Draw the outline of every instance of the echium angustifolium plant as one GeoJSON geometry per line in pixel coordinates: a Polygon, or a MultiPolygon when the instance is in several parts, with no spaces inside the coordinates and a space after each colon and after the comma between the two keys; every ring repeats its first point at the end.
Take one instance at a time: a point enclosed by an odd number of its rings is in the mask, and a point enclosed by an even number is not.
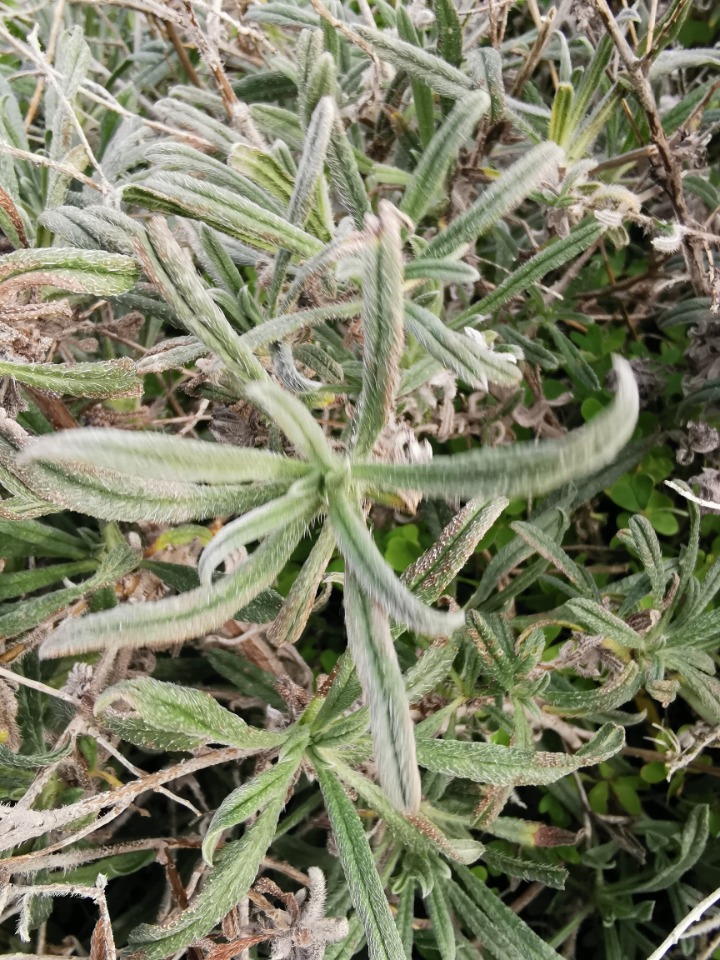
{"type": "MultiPolygon", "coordinates": [[[[626,244],[625,222],[655,227],[631,189],[597,175],[591,153],[626,89],[606,75],[614,50],[609,36],[581,56],[585,74],[573,71],[561,43],[561,79],[550,108],[538,104],[520,67],[511,92],[504,90],[502,45],[476,48],[451,3],[437,2],[434,23],[413,20],[410,7],[379,5],[377,26],[336,4],[323,20],[311,6],[270,3],[251,9],[253,20],[266,22],[264,68],[228,87],[209,27],[184,23],[222,93],[179,86],[153,105],[151,126],[138,114],[104,126],[98,155],[82,136],[77,104],[88,91],[108,106],[93,80],[93,48],[78,27],[62,34],[44,105],[51,165],[46,180],[39,177],[11,88],[5,101],[4,139],[22,154],[7,169],[0,219],[13,251],[0,263],[0,290],[17,316],[69,324],[98,297],[148,317],[144,356],[51,362],[50,351],[10,355],[0,370],[31,391],[120,403],[138,396],[145,381],[197,362],[208,401],[263,414],[266,448],[175,437],[152,431],[86,428],[50,434],[40,416],[2,423],[3,531],[30,545],[15,553],[65,560],[8,584],[6,600],[89,572],[89,579],[13,605],[0,613],[2,636],[14,639],[83,598],[101,611],[67,618],[41,645],[45,658],[166,646],[205,637],[233,618],[266,621],[276,646],[300,638],[336,547],[344,560],[343,601],[349,654],[310,699],[285,691],[292,706],[282,728],[252,727],[205,692],[140,676],[91,690],[95,718],[81,717],[51,753],[37,737],[21,757],[5,747],[0,758],[9,768],[55,771],[73,745],[92,755],[86,740],[95,723],[131,744],[194,754],[187,763],[203,763],[206,743],[227,745],[234,759],[258,756],[257,770],[221,801],[202,840],[208,865],[225,830],[250,822],[240,840],[226,842],[198,895],[166,924],[137,927],[128,942],[147,958],[164,957],[204,939],[219,923],[238,951],[265,942],[276,957],[351,956],[366,940],[370,957],[399,959],[413,950],[414,895],[420,890],[441,957],[478,956],[470,935],[493,957],[557,957],[467,866],[483,855],[490,868],[561,888],[567,871],[553,863],[484,850],[472,832],[477,825],[532,850],[539,825],[497,816],[518,785],[547,785],[619,752],[623,729],[607,722],[571,753],[535,750],[530,717],[537,709],[601,721],[641,688],[668,700],[678,688],[710,722],[714,684],[707,658],[673,659],[676,605],[691,587],[689,559],[681,590],[665,592],[670,575],[641,520],[633,526],[633,545],[646,567],[615,614],[595,583],[539,528],[518,527],[518,539],[568,576],[577,594],[547,620],[573,625],[585,652],[588,638],[610,678],[591,696],[546,680],[541,627],[503,621],[522,582],[498,591],[498,581],[525,558],[513,541],[464,611],[433,607],[511,499],[540,496],[614,462],[636,427],[638,395],[628,365],[616,360],[616,399],[586,425],[559,439],[433,455],[397,449],[402,413],[423,402],[438,376],[506,397],[521,386],[524,360],[565,369],[595,392],[598,378],[569,338],[543,319],[558,356],[507,324],[498,339],[475,327],[604,240],[626,244]],[[249,891],[270,845],[290,827],[279,819],[292,791],[304,790],[308,774],[318,781],[347,883],[324,905],[318,873],[308,871],[308,903],[265,912],[275,925],[244,936],[227,918],[249,891]],[[235,516],[205,545],[196,574],[175,580],[178,596],[119,606],[107,589],[134,571],[153,569],[124,539],[117,523],[186,523],[235,516]],[[376,546],[366,517],[373,504],[398,509],[421,498],[470,500],[399,580],[376,546]],[[507,233],[507,220],[530,199],[538,232],[552,219],[558,232],[474,303],[462,290],[480,280],[473,253],[480,238],[507,233]],[[486,146],[506,131],[511,145],[486,186],[440,222],[464,149],[474,136],[486,146]],[[454,735],[480,676],[486,695],[513,705],[512,743],[486,743],[480,730],[454,735]],[[79,536],[35,518],[64,509],[108,522],[79,536]],[[313,546],[281,607],[272,589],[308,533],[313,546]],[[434,641],[403,675],[394,644],[406,630],[434,641]],[[347,789],[382,819],[386,834],[373,851],[347,789]],[[456,695],[416,724],[409,707],[444,683],[456,695]],[[649,626],[624,619],[648,593],[661,617],[649,626]],[[487,785],[464,800],[445,788],[455,782],[487,785]],[[153,343],[163,322],[189,335],[153,343]]],[[[27,807],[51,773],[42,772],[27,801],[0,828],[4,849],[20,848],[106,809],[109,797],[65,798],[49,820],[27,818],[27,807]]],[[[37,925],[39,900],[20,885],[11,896],[22,905],[21,933],[37,925]]],[[[165,85],[166,54],[148,46],[149,88],[165,85]]],[[[697,814],[682,845],[694,848],[707,824],[697,814]]],[[[64,406],[45,402],[49,423],[67,427],[64,406]]],[[[16,39],[14,50],[32,63],[40,48],[16,39]]],[[[583,499],[565,490],[552,517],[583,499]]],[[[115,800],[118,815],[136,795],[131,787],[115,800]]]]}

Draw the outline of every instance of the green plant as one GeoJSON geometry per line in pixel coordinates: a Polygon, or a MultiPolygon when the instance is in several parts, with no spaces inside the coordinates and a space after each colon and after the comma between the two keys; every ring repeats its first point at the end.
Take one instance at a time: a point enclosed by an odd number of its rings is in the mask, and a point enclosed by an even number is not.
{"type": "Polygon", "coordinates": [[[716,386],[683,388],[685,324],[704,321],[713,302],[711,224],[718,193],[711,174],[684,171],[718,109],[712,33],[697,51],[681,46],[690,3],[640,5],[617,22],[602,0],[587,33],[531,3],[480,15],[456,3],[261,3],[243,16],[198,2],[162,7],[61,5],[28,36],[31,14],[19,3],[0,24],[0,197],[2,325],[0,449],[0,558],[0,793],[15,806],[3,809],[0,945],[17,953],[35,936],[43,953],[54,896],[81,895],[94,903],[89,954],[114,957],[116,940],[149,960],[188,950],[219,960],[233,955],[281,958],[558,958],[600,930],[606,956],[642,960],[668,931],[645,894],[666,896],[678,924],[716,881],[716,804],[703,776],[702,747],[714,743],[718,715],[715,521],[686,514],[655,486],[675,473],[667,445],[690,413],[711,419],[716,386]],[[162,862],[169,895],[120,908],[104,881],[156,868],[162,862]],[[668,310],[657,334],[640,328],[678,272],[694,299],[668,310]],[[157,838],[122,826],[145,801],[160,822],[157,838]],[[621,709],[634,702],[657,722],[655,751],[637,745],[646,715],[621,709]],[[170,760],[152,774],[140,769],[158,753],[170,760]],[[607,373],[615,378],[615,399],[600,396],[607,373]],[[503,813],[522,797],[525,819],[503,813]],[[106,846],[99,829],[106,825],[121,838],[106,846]],[[170,436],[166,424],[203,438],[170,436]]]}

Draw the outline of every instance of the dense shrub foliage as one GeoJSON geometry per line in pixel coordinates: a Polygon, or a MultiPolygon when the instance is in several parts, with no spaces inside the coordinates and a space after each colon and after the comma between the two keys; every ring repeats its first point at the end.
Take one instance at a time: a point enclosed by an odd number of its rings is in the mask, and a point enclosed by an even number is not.
{"type": "Polygon", "coordinates": [[[0,22],[0,939],[4,955],[273,960],[401,960],[720,957],[720,810],[712,751],[719,737],[720,539],[720,266],[717,253],[720,13],[699,0],[544,2],[540,0],[312,0],[224,3],[220,0],[65,0],[36,4],[6,0],[0,22]]]}

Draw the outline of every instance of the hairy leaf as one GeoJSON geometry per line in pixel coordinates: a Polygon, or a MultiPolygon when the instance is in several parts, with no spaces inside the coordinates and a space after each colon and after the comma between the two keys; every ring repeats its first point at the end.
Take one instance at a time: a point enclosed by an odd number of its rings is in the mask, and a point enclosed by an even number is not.
{"type": "Polygon", "coordinates": [[[149,604],[121,605],[112,610],[92,615],[71,624],[66,622],[45,641],[40,654],[46,658],[62,656],[95,649],[168,645],[199,636],[219,627],[239,609],[272,584],[294,550],[304,531],[304,524],[291,520],[284,531],[267,538],[239,568],[236,572],[219,580],[211,586],[206,586],[149,604]]]}
{"type": "Polygon", "coordinates": [[[361,919],[367,940],[370,960],[398,960],[404,953],[383,889],[369,844],[357,813],[334,774],[323,762],[317,762],[315,767],[339,853],[354,905],[361,919]]]}
{"type": "Polygon", "coordinates": [[[363,594],[353,575],[346,574],[344,593],[345,619],[349,647],[369,706],[375,757],[380,782],[394,804],[401,810],[415,813],[420,806],[421,792],[420,779],[415,757],[415,743],[403,679],[392,640],[388,616],[373,601],[363,594]]]}
{"type": "Polygon", "coordinates": [[[614,724],[606,724],[575,754],[552,753],[485,743],[454,740],[417,739],[417,754],[420,765],[432,771],[477,782],[503,786],[537,785],[551,783],[582,767],[597,764],[617,753],[624,743],[624,729],[614,724]]]}
{"type": "Polygon", "coordinates": [[[517,443],[509,447],[478,450],[447,456],[435,457],[431,463],[416,465],[369,463],[352,465],[352,477],[386,490],[401,489],[416,490],[430,496],[476,496],[502,494],[507,497],[536,496],[561,486],[573,479],[591,473],[610,463],[631,437],[637,419],[639,404],[637,386],[631,369],[626,361],[615,358],[615,369],[618,376],[617,394],[610,407],[564,438],[539,444],[517,443]]]}

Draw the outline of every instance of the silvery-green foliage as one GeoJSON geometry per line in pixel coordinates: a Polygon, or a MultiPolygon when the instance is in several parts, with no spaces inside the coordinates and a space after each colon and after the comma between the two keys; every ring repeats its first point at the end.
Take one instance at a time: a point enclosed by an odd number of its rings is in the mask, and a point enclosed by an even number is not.
{"type": "MultiPolygon", "coordinates": [[[[12,298],[32,288],[41,307],[91,312],[101,296],[121,311],[144,311],[143,350],[161,326],[187,332],[132,360],[121,351],[97,362],[1,360],[0,374],[31,390],[77,398],[134,401],[144,377],[174,376],[197,360],[205,399],[256,408],[269,432],[259,448],[176,437],[155,431],[86,427],[37,436],[0,432],[1,516],[14,518],[15,555],[65,561],[3,575],[1,599],[54,589],[0,608],[0,637],[9,640],[51,619],[73,601],[92,602],[93,612],[64,619],[41,644],[42,658],[171,646],[211,635],[255,601],[272,610],[266,639],[279,648],[300,638],[317,598],[342,582],[348,651],[310,699],[291,702],[281,729],[252,726],[201,690],[134,676],[94,698],[94,722],[144,750],[187,751],[200,760],[214,743],[236,751],[238,780],[203,829],[202,852],[212,871],[191,904],[166,924],[139,926],[129,943],[146,960],[168,956],[205,939],[247,894],[298,781],[321,790],[347,886],[337,883],[336,924],[354,907],[345,941],[318,940],[313,957],[350,958],[365,938],[370,957],[397,960],[412,951],[413,891],[421,891],[436,932],[431,949],[449,958],[477,956],[462,930],[472,933],[489,956],[548,960],[559,956],[466,867],[485,853],[475,831],[482,803],[496,815],[517,786],[549,783],[613,756],[624,744],[621,726],[604,722],[585,746],[568,753],[534,748],[530,716],[605,719],[642,690],[668,702],[679,692],[709,724],[719,722],[712,650],[719,631],[711,604],[720,579],[716,563],[701,583],[693,578],[698,528],[679,569],[667,560],[647,518],[634,517],[622,537],[643,571],[606,589],[560,545],[571,509],[603,488],[638,421],[638,391],[628,362],[615,359],[616,396],[600,413],[562,438],[407,458],[393,450],[394,435],[438,373],[482,393],[520,390],[527,363],[565,371],[588,395],[601,388],[582,351],[539,310],[534,339],[498,311],[517,301],[540,302],[540,284],[638,215],[581,164],[624,91],[605,79],[613,48],[606,38],[572,70],[570,51],[559,41],[559,84],[546,105],[503,87],[507,45],[477,46],[451,0],[437,0],[426,24],[408,4],[325,4],[338,30],[310,4],[271,2],[249,9],[247,22],[272,25],[260,54],[268,63],[233,82],[240,103],[230,121],[214,88],[173,87],[152,107],[155,127],[138,129],[132,120],[99,135],[113,196],[68,191],[72,170],[90,170],[74,126],[97,71],[79,27],[63,34],[56,61],[66,103],[48,86],[45,109],[52,166],[46,179],[22,158],[10,165],[0,151],[0,226],[15,251],[0,257],[0,291],[12,298]],[[514,600],[537,581],[561,590],[565,602],[546,616],[621,659],[594,689],[580,691],[540,666],[545,641],[541,626],[515,620],[514,600]],[[191,524],[178,534],[205,538],[198,566],[179,573],[123,544],[69,537],[62,527],[28,518],[66,510],[107,521],[101,536],[120,537],[115,522],[172,524],[226,517],[215,537],[191,524]],[[393,508],[422,497],[452,503],[455,516],[417,562],[397,577],[373,536],[374,505],[393,508]],[[575,481],[578,487],[510,528],[515,538],[498,550],[466,608],[455,603],[453,581],[511,499],[539,497],[575,481]],[[177,594],[142,603],[115,602],[108,589],[133,571],[164,572],[177,594]],[[471,705],[478,678],[512,744],[484,742],[471,705]],[[456,187],[473,146],[506,127],[468,195],[456,187]],[[284,599],[272,591],[302,540],[318,531],[316,541],[284,599]],[[477,240],[499,236],[507,241],[507,261],[490,273],[477,240]],[[530,251],[517,249],[508,226],[529,209],[530,251]],[[384,892],[392,874],[404,880],[395,919],[384,892]],[[440,688],[446,701],[440,709],[410,713],[440,688]],[[365,832],[365,814],[385,822],[380,839],[365,832]],[[474,800],[444,804],[452,782],[474,800]],[[548,243],[547,206],[561,226],[548,243]],[[650,609],[654,623],[642,630],[635,615],[650,609]],[[344,572],[325,573],[337,549],[344,572]],[[360,817],[346,787],[368,807],[360,817]],[[224,831],[245,831],[220,849],[224,831]],[[410,647],[423,651],[405,671],[410,647]],[[496,315],[493,330],[473,330],[496,315]]],[[[691,867],[707,836],[707,815],[694,814],[682,836],[680,855],[634,890],[661,890],[691,867]]],[[[557,865],[489,850],[487,866],[560,889],[567,872],[557,865]]],[[[23,770],[60,763],[67,751],[28,741],[25,753],[0,749],[0,767],[23,770]]],[[[681,57],[669,50],[649,63],[650,79],[717,60],[711,50],[681,57]]],[[[0,141],[30,150],[14,96],[4,96],[0,141]]],[[[243,674],[244,696],[283,706],[267,670],[243,674]]],[[[144,47],[134,54],[164,91],[171,51],[144,47]]],[[[44,835],[36,820],[14,816],[4,836],[24,826],[23,845],[44,835]]],[[[82,823],[102,809],[73,800],[61,824],[82,823]]],[[[234,652],[212,648],[207,658],[227,678],[234,652]]],[[[128,65],[118,62],[108,96],[128,65]]]]}

